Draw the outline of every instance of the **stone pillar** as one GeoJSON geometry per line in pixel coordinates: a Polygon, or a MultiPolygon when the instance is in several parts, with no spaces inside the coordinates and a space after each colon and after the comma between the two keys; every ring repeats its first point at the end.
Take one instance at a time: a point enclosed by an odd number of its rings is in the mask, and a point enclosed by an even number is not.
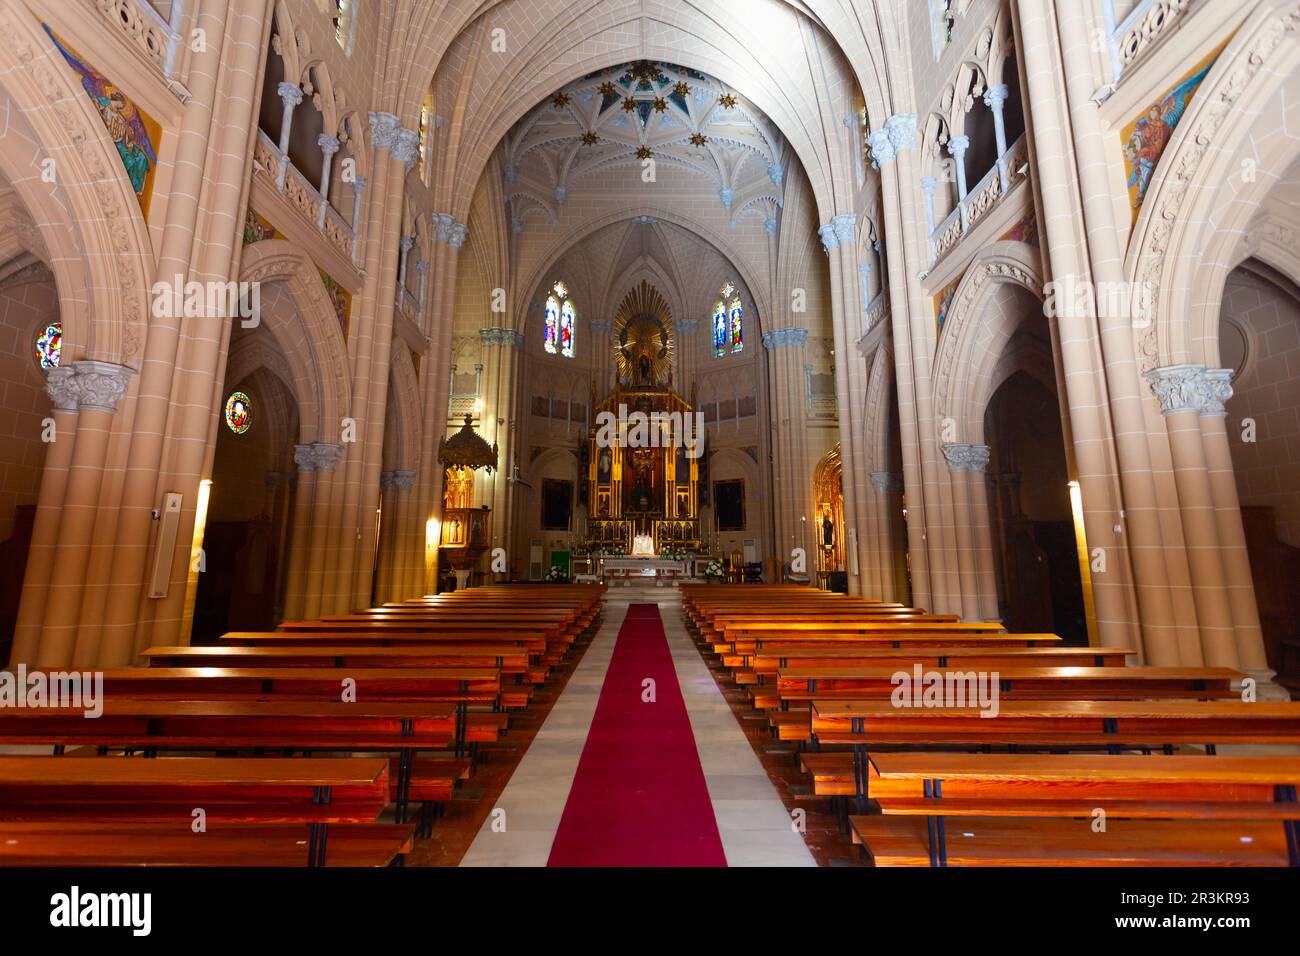
{"type": "Polygon", "coordinates": [[[77,431],[78,413],[78,391],[73,367],[54,367],[47,372],[46,390],[52,402],[52,439],[48,444],[42,473],[32,537],[29,547],[9,667],[12,671],[19,663],[34,665],[39,647],[42,627],[48,605],[48,589],[53,571],[61,516],[65,500],[77,431]]]}
{"type": "Polygon", "coordinates": [[[990,458],[990,448],[986,445],[970,445],[967,459],[968,467],[970,513],[973,526],[973,542],[978,591],[979,619],[987,621],[1000,620],[995,558],[992,540],[986,471],[990,458]]]}
{"type": "Polygon", "coordinates": [[[997,164],[999,172],[1001,190],[1004,195],[1009,190],[1009,171],[1006,166],[1005,157],[1008,147],[1006,136],[1004,106],[1009,94],[1007,84],[998,83],[990,85],[985,92],[983,100],[993,113],[997,155],[997,164]]]}
{"type": "MultiPolygon", "coordinates": [[[[830,262],[832,298],[832,322],[835,350],[834,361],[842,468],[846,537],[858,539],[863,535],[864,525],[858,512],[858,505],[861,495],[859,486],[864,476],[857,474],[863,451],[856,437],[862,431],[857,426],[864,410],[854,407],[851,396],[853,392],[849,340],[849,315],[857,315],[856,297],[846,294],[845,271],[851,276],[856,274],[853,235],[856,216],[852,214],[840,214],[819,229],[819,235],[830,262]]],[[[848,573],[848,591],[856,597],[862,593],[861,540],[859,540],[859,565],[857,574],[848,573]]]]}
{"type": "Polygon", "coordinates": [[[337,444],[318,442],[294,445],[294,461],[299,470],[290,555],[289,577],[285,603],[286,619],[306,619],[318,617],[321,602],[320,583],[324,568],[328,529],[323,516],[329,509],[329,482],[328,477],[342,456],[342,447],[337,444]]]}
{"type": "Polygon", "coordinates": [[[1231,396],[1232,369],[1205,369],[1206,392],[1200,418],[1200,423],[1214,502],[1220,549],[1241,668],[1256,681],[1260,699],[1289,699],[1288,692],[1275,682],[1276,672],[1270,668],[1266,656],[1227,433],[1224,404],[1231,396]]]}
{"type": "MultiPolygon", "coordinates": [[[[1233,624],[1219,548],[1217,520],[1200,427],[1199,417],[1206,404],[1205,366],[1177,365],[1151,370],[1146,376],[1158,401],[1166,424],[1172,458],[1176,496],[1191,575],[1192,593],[1200,635],[1202,661],[1211,666],[1235,667],[1239,666],[1233,624]]],[[[1183,664],[1198,664],[1202,662],[1184,660],[1183,664]]]]}
{"type": "Polygon", "coordinates": [[[318,136],[318,142],[323,154],[322,172],[319,190],[321,197],[321,205],[318,218],[318,228],[323,229],[329,204],[328,200],[331,182],[331,169],[333,156],[341,149],[341,143],[337,136],[323,133],[318,136]]]}
{"type": "Polygon", "coordinates": [[[934,233],[936,228],[934,202],[934,194],[937,184],[936,178],[932,176],[921,179],[921,185],[924,196],[927,226],[926,231],[931,263],[935,262],[936,256],[934,233]]]}
{"type": "Polygon", "coordinates": [[[958,198],[963,234],[969,229],[969,213],[965,203],[968,193],[967,179],[964,160],[966,152],[970,144],[969,137],[965,135],[951,138],[947,145],[948,151],[954,160],[956,180],[958,189],[958,198]]]}
{"type": "MultiPolygon", "coordinates": [[[[1126,316],[1102,321],[1095,309],[1054,309],[1064,387],[1089,549],[1103,548],[1107,570],[1092,577],[1100,644],[1112,647],[1138,647],[1146,663],[1177,664],[1180,659],[1175,618],[1167,588],[1168,574],[1161,546],[1146,426],[1141,408],[1135,404],[1137,380],[1131,323],[1126,316]]],[[[1050,0],[1023,0],[1016,13],[1025,73],[1028,128],[1040,197],[1046,272],[1058,284],[1075,280],[1123,281],[1117,243],[1106,241],[1104,274],[1093,273],[1089,238],[1114,229],[1113,214],[1100,207],[1110,203],[1111,187],[1099,185],[1108,175],[1104,138],[1094,114],[1095,104],[1083,105],[1082,86],[1092,81],[1085,70],[1076,92],[1077,104],[1062,101],[1059,81],[1069,67],[1061,55],[1062,46],[1072,45],[1071,62],[1082,60],[1089,38],[1057,35],[1055,10],[1050,0]],[[1102,189],[1090,211],[1091,221],[1084,221],[1085,198],[1102,189]],[[1087,157],[1078,154],[1076,138],[1087,138],[1087,157]]]]}
{"type": "Polygon", "coordinates": [[[280,156],[280,162],[277,174],[277,185],[280,190],[284,190],[289,165],[288,150],[292,124],[292,117],[295,107],[303,101],[303,90],[295,83],[283,81],[277,86],[277,91],[283,103],[282,123],[278,145],[280,156]]]}
{"type": "Polygon", "coordinates": [[[957,560],[961,585],[961,597],[962,617],[967,620],[978,619],[980,612],[975,555],[972,511],[970,501],[969,479],[973,445],[959,443],[948,443],[940,447],[947,461],[952,484],[954,505],[954,519],[957,544],[957,560]]]}
{"type": "Polygon", "coordinates": [[[75,399],[77,411],[75,438],[68,467],[63,501],[45,598],[46,609],[35,653],[35,663],[42,667],[93,666],[99,662],[98,643],[79,645],[79,625],[92,545],[113,417],[135,371],[123,366],[97,361],[81,361],[71,365],[72,376],[60,379],[54,390],[56,405],[67,406],[75,399]]]}

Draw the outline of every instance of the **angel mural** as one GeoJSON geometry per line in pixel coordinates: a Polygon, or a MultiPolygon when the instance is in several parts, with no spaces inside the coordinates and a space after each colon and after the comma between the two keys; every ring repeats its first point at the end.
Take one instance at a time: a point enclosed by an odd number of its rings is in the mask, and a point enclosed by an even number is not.
{"type": "Polygon", "coordinates": [[[1130,173],[1128,183],[1130,190],[1137,189],[1132,199],[1133,208],[1137,209],[1143,202],[1155,168],[1184,114],[1193,95],[1212,67],[1212,61],[1178,84],[1158,102],[1151,105],[1146,115],[1137,120],[1124,150],[1130,173]]]}
{"type": "Polygon", "coordinates": [[[125,94],[63,43],[46,24],[41,24],[66,61],[82,77],[82,85],[93,103],[118,151],[133,188],[142,205],[148,177],[157,163],[155,150],[146,126],[151,120],[136,107],[125,94]]]}

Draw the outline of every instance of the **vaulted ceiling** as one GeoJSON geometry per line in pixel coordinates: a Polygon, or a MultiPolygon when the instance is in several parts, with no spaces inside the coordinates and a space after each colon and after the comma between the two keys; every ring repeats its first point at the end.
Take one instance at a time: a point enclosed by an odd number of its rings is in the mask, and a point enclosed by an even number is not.
{"type": "Polygon", "coordinates": [[[620,170],[630,183],[645,183],[648,169],[653,176],[661,163],[697,176],[702,186],[730,215],[733,225],[746,215],[755,215],[774,233],[784,194],[784,140],[761,110],[719,81],[689,68],[643,61],[593,73],[564,87],[532,110],[510,131],[503,143],[506,199],[510,204],[513,229],[520,231],[532,212],[553,223],[561,207],[590,181],[620,170]]]}

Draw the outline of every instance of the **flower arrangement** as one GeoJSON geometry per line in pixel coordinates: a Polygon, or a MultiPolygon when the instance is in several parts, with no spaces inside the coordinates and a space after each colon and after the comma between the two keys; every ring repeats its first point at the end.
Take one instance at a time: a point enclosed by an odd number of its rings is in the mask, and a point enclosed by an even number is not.
{"type": "Polygon", "coordinates": [[[551,566],[547,572],[544,580],[550,583],[569,583],[569,575],[565,569],[559,566],[551,566]]]}
{"type": "Polygon", "coordinates": [[[706,578],[721,578],[725,576],[725,571],[720,561],[716,560],[711,560],[706,566],[704,570],[704,574],[706,578]]]}

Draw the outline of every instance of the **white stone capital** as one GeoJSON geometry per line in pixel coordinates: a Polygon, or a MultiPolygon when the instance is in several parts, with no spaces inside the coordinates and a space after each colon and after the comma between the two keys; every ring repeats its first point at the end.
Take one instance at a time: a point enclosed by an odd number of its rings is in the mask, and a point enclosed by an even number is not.
{"type": "Polygon", "coordinates": [[[295,107],[303,101],[304,95],[303,90],[296,84],[282,80],[277,87],[277,92],[280,97],[286,106],[295,107]]]}
{"type": "Polygon", "coordinates": [[[135,369],[106,362],[86,360],[74,363],[72,369],[75,374],[74,382],[77,393],[78,408],[82,410],[95,410],[115,413],[119,401],[126,391],[135,369]]]}

